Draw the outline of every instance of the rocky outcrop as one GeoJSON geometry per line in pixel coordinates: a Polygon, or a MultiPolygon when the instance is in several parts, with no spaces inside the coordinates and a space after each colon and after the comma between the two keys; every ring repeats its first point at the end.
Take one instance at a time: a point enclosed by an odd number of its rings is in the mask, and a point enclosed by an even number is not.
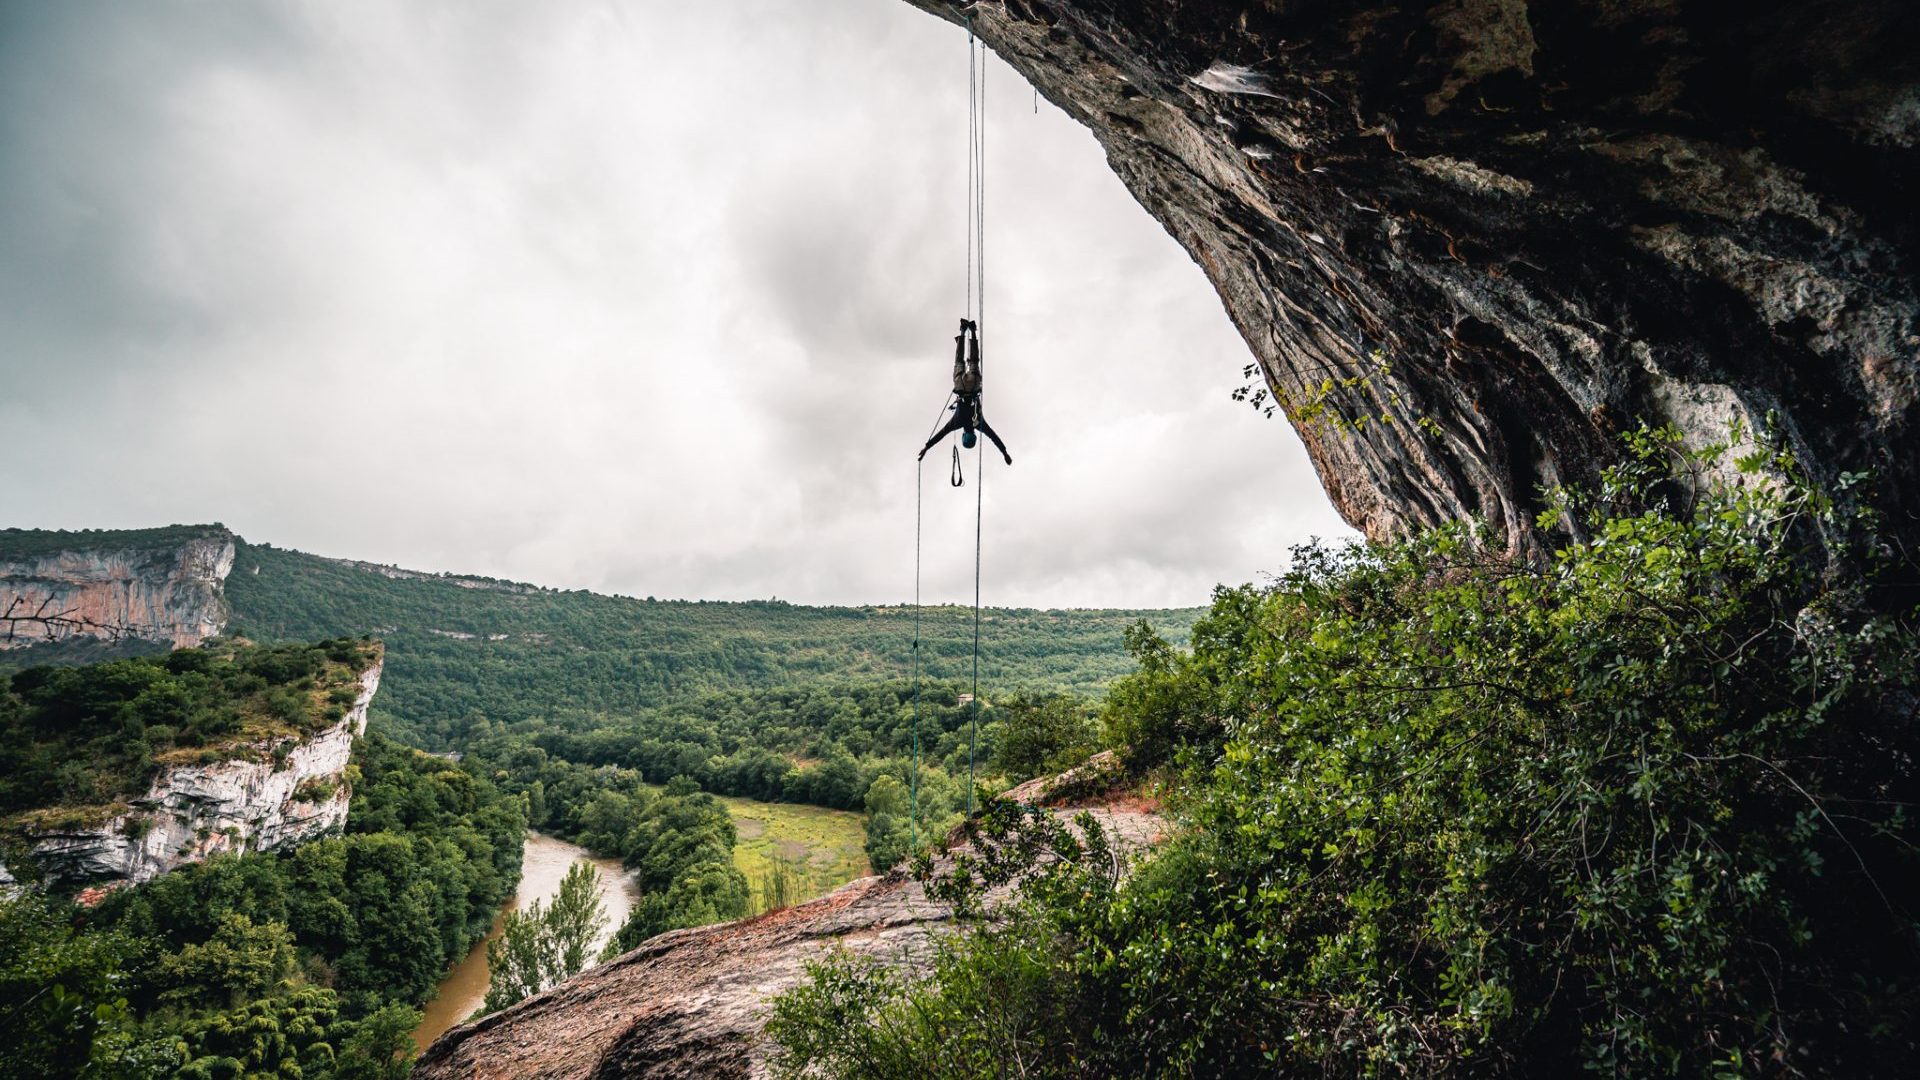
{"type": "Polygon", "coordinates": [[[1206,271],[1258,362],[1257,378],[1298,429],[1337,508],[1370,536],[1480,514],[1525,548],[1541,541],[1531,525],[1540,485],[1588,481],[1618,453],[1616,432],[1642,420],[1675,425],[1697,444],[1720,438],[1734,418],[1758,425],[1769,416],[1815,481],[1839,491],[1853,472],[1874,471],[1895,534],[1916,540],[1920,458],[1913,431],[1920,362],[1916,181],[1920,168],[1920,6],[1905,0],[1530,0],[1179,2],[1172,0],[909,1],[950,21],[965,17],[994,50],[1099,139],[1117,175],[1206,271]]]}
{"type": "MultiPolygon", "coordinates": [[[[772,997],[805,979],[805,965],[834,947],[910,967],[927,961],[937,935],[950,929],[951,910],[927,899],[920,885],[902,875],[859,879],[819,900],[750,920],[669,932],[618,958],[505,1010],[448,1031],[428,1049],[412,1073],[419,1080],[585,1080],[589,1078],[756,1077],[766,1076],[768,1047],[761,1035],[772,997]]],[[[1127,847],[1149,844],[1163,824],[1146,809],[1111,804],[1090,810],[1127,847]]]]}
{"type": "Polygon", "coordinates": [[[232,748],[217,762],[163,766],[144,795],[99,822],[28,830],[29,856],[48,881],[56,884],[145,882],[186,863],[200,861],[218,853],[271,850],[339,830],[345,825],[351,793],[346,774],[353,742],[365,730],[370,704],[378,688],[384,661],[377,657],[361,675],[358,696],[343,718],[309,738],[277,740],[232,748]]]}
{"type": "Polygon", "coordinates": [[[82,638],[116,641],[135,639],[163,642],[175,648],[196,646],[221,632],[228,621],[223,586],[235,560],[235,536],[216,526],[131,532],[50,533],[9,530],[0,533],[0,615],[0,650],[82,638]]]}

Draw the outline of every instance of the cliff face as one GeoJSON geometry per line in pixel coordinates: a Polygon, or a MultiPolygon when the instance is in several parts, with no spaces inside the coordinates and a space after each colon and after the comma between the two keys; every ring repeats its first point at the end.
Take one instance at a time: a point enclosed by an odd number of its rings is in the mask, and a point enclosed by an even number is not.
{"type": "Polygon", "coordinates": [[[378,688],[384,661],[376,659],[361,676],[357,699],[342,719],[306,740],[282,739],[227,750],[228,759],[208,764],[180,764],[161,768],[143,797],[131,801],[127,809],[103,821],[79,826],[38,829],[31,834],[30,857],[52,883],[142,883],[187,863],[221,853],[270,850],[343,828],[351,799],[346,774],[354,738],[365,732],[369,706],[378,688]]]}
{"type": "Polygon", "coordinates": [[[12,537],[0,535],[0,612],[20,619],[0,623],[0,649],[27,647],[45,642],[87,638],[107,640],[138,639],[164,642],[176,648],[195,646],[224,630],[228,618],[222,588],[234,562],[235,537],[222,528],[186,530],[153,541],[142,534],[17,534],[42,543],[7,543],[12,537]],[[58,550],[39,550],[56,537],[66,546],[58,550]]]}
{"type": "Polygon", "coordinates": [[[1920,6],[1905,0],[1445,0],[1438,2],[1027,0],[965,4],[909,0],[953,22],[962,7],[987,45],[1099,138],[1117,175],[1206,271],[1256,358],[1267,389],[1299,430],[1336,507],[1370,536],[1480,514],[1529,547],[1539,485],[1588,481],[1617,454],[1616,432],[1641,420],[1674,424],[1697,445],[1724,436],[1729,420],[1778,417],[1781,435],[1818,482],[1837,489],[1848,471],[1878,470],[1880,502],[1898,536],[1915,538],[1920,456],[1912,433],[1920,357],[1915,188],[1920,172],[1920,6]]]}

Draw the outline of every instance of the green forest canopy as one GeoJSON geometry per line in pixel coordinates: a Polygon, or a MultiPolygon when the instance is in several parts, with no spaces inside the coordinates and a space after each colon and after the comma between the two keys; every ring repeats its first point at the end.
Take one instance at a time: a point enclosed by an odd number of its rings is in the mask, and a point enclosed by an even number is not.
{"type": "MultiPolygon", "coordinates": [[[[377,711],[410,741],[435,749],[458,748],[483,720],[507,723],[566,714],[632,714],[716,692],[896,681],[910,676],[913,611],[910,607],[805,607],[777,601],[725,602],[643,600],[469,577],[421,575],[241,542],[227,587],[232,633],[270,642],[371,634],[387,642],[389,660],[377,711]]],[[[995,608],[982,613],[982,681],[996,692],[1038,688],[1094,696],[1134,666],[1121,645],[1125,629],[1145,617],[1174,642],[1182,642],[1200,610],[1051,610],[995,608]]],[[[967,674],[972,644],[971,608],[927,607],[921,629],[929,678],[955,680],[967,674]]]]}
{"type": "Polygon", "coordinates": [[[99,550],[120,553],[155,553],[170,552],[193,540],[231,535],[223,525],[217,523],[208,525],[175,525],[133,530],[86,529],[82,530],[0,529],[0,561],[16,561],[70,552],[99,550]]]}
{"type": "Polygon", "coordinates": [[[0,677],[0,815],[57,807],[95,807],[107,812],[120,801],[142,792],[157,766],[223,760],[273,741],[303,739],[342,719],[361,694],[361,676],[379,657],[379,645],[344,638],[311,645],[257,646],[228,643],[176,651],[168,655],[121,659],[80,667],[35,667],[0,677]]]}

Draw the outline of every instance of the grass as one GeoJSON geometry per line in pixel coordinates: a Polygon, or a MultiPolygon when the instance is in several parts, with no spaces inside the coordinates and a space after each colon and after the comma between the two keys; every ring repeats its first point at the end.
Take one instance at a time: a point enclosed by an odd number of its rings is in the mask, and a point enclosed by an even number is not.
{"type": "Polygon", "coordinates": [[[805,868],[798,898],[802,900],[814,898],[871,872],[864,851],[865,831],[864,814],[799,804],[762,802],[745,798],[720,797],[732,816],[739,835],[734,860],[754,890],[754,911],[767,910],[771,880],[779,863],[805,868]]]}

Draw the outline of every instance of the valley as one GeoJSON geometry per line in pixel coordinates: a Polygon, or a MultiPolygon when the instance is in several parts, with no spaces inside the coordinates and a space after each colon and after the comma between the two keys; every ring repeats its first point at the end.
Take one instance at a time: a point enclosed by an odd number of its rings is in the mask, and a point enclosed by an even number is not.
{"type": "Polygon", "coordinates": [[[0,428],[7,432],[0,534],[0,1080],[1106,1080],[1110,1078],[1906,1080],[1920,1051],[1920,74],[1916,0],[1269,0],[815,0],[811,3],[0,3],[0,428]]]}

